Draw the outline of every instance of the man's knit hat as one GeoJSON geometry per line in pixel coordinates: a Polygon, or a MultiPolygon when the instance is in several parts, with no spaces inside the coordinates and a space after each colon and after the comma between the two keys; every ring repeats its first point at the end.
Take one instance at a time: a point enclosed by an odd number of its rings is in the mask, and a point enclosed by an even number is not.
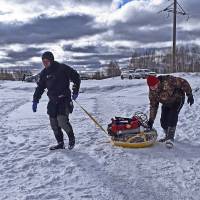
{"type": "Polygon", "coordinates": [[[159,79],[157,77],[150,75],[147,77],[147,83],[149,87],[155,86],[158,82],[159,84],[159,79]]]}
{"type": "Polygon", "coordinates": [[[54,56],[52,52],[48,51],[47,51],[43,53],[42,56],[42,60],[45,59],[47,59],[52,62],[54,61],[54,56]]]}

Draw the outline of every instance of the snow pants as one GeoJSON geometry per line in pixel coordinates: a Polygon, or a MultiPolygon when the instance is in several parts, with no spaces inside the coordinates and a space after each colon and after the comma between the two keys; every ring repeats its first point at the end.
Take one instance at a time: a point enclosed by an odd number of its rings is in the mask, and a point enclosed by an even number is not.
{"type": "Polygon", "coordinates": [[[67,133],[69,140],[69,141],[74,140],[75,140],[74,133],[71,125],[69,121],[69,115],[72,111],[71,110],[70,111],[68,106],[61,104],[52,104],[50,101],[47,108],[48,108],[48,110],[49,118],[51,127],[54,133],[56,139],[58,143],[64,143],[64,141],[62,129],[67,133]]]}
{"type": "Polygon", "coordinates": [[[170,127],[176,127],[177,125],[178,120],[178,116],[180,111],[183,106],[185,99],[185,97],[181,97],[183,98],[180,98],[180,100],[171,104],[163,104],[161,108],[161,120],[160,118],[161,127],[165,130],[167,130],[169,126],[170,127]]]}

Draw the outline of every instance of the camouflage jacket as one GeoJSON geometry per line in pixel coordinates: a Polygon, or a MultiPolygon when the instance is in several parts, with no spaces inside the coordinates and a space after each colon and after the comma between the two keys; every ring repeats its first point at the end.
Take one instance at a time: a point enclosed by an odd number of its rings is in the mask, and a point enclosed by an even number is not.
{"type": "Polygon", "coordinates": [[[150,114],[149,118],[154,121],[156,116],[159,104],[159,103],[164,104],[169,106],[177,102],[181,101],[185,96],[185,93],[188,97],[191,93],[192,95],[192,90],[188,82],[184,79],[179,77],[175,77],[170,75],[167,75],[163,76],[158,76],[158,79],[161,81],[157,90],[153,90],[149,89],[150,110],[150,114]]]}

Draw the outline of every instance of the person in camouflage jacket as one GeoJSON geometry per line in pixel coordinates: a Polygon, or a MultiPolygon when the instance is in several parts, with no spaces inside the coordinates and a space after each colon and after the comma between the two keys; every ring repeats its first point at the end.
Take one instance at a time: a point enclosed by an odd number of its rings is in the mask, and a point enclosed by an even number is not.
{"type": "Polygon", "coordinates": [[[161,111],[161,118],[160,120],[161,126],[164,130],[165,136],[164,138],[160,140],[160,142],[164,142],[168,141],[173,142],[174,140],[175,132],[178,120],[178,116],[181,109],[185,101],[185,94],[188,98],[187,101],[190,106],[194,103],[194,99],[192,94],[192,90],[189,83],[184,79],[179,77],[175,77],[170,75],[165,75],[161,76],[157,76],[159,77],[152,76],[148,76],[147,79],[147,83],[149,87],[150,112],[148,124],[151,129],[152,127],[157,114],[158,108],[160,102],[162,104],[161,111]]]}

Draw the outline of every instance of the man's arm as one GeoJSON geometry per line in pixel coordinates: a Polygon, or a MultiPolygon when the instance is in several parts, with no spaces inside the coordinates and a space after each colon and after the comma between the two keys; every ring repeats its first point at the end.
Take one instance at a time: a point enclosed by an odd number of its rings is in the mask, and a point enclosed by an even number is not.
{"type": "Polygon", "coordinates": [[[42,95],[43,94],[46,87],[45,80],[45,72],[44,70],[40,73],[40,77],[39,80],[37,84],[37,86],[34,93],[33,98],[33,102],[39,103],[39,101],[42,95]]]}
{"type": "Polygon", "coordinates": [[[71,81],[73,82],[73,85],[72,90],[73,94],[78,95],[80,87],[80,85],[81,81],[80,76],[77,71],[72,68],[69,66],[67,66],[66,69],[66,73],[71,81]]]}
{"type": "Polygon", "coordinates": [[[149,91],[150,108],[149,120],[150,119],[152,121],[154,121],[156,117],[159,105],[159,103],[156,97],[156,96],[153,91],[149,91]]]}
{"type": "Polygon", "coordinates": [[[187,80],[186,80],[182,78],[176,77],[176,83],[179,88],[187,95],[188,99],[187,98],[187,103],[191,105],[190,106],[194,103],[194,100],[191,87],[187,80]]]}
{"type": "Polygon", "coordinates": [[[190,85],[187,80],[184,79],[179,77],[176,77],[176,83],[178,87],[179,88],[185,92],[187,96],[193,95],[192,94],[192,90],[190,85]]]}

